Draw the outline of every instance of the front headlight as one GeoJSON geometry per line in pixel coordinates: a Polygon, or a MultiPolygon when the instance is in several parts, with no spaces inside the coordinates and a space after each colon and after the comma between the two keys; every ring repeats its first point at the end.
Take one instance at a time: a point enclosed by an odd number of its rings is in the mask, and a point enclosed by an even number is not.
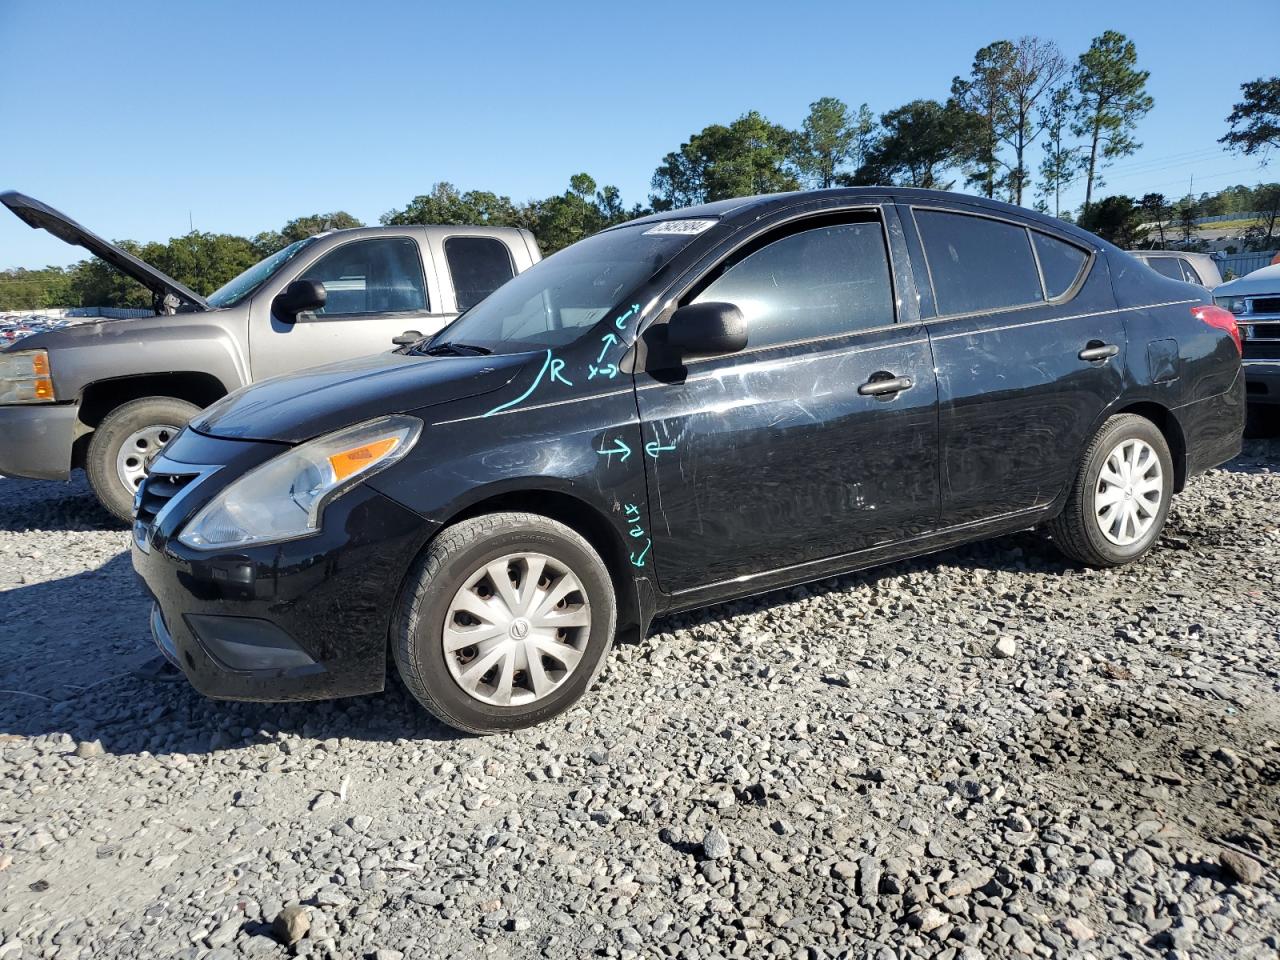
{"type": "Polygon", "coordinates": [[[1242,315],[1245,311],[1245,298],[1241,297],[1234,297],[1225,296],[1221,297],[1215,297],[1215,304],[1227,310],[1236,315],[1242,315]]]}
{"type": "Polygon", "coordinates": [[[343,429],[294,448],[253,469],[229,485],[195,515],[177,539],[195,549],[212,549],[286,540],[317,532],[323,507],[362,480],[396,462],[409,452],[421,434],[422,422],[410,416],[390,416],[343,429]]]}
{"type": "Polygon", "coordinates": [[[42,350],[0,352],[0,404],[10,404],[52,402],[56,399],[51,374],[47,351],[42,350]]]}

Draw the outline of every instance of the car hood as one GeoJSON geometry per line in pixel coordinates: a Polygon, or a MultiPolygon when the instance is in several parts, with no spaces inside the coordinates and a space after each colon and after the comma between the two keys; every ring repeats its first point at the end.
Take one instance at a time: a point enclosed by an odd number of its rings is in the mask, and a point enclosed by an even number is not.
{"type": "Polygon", "coordinates": [[[85,248],[93,254],[137,281],[153,293],[158,301],[165,302],[171,312],[184,305],[189,308],[208,309],[208,303],[197,293],[118,246],[100,237],[48,205],[15,191],[0,192],[0,202],[31,227],[45,230],[67,243],[85,248]]]}
{"type": "Polygon", "coordinates": [[[195,418],[190,426],[199,433],[224,438],[298,443],[362,421],[492,392],[507,384],[531,358],[530,354],[466,357],[426,357],[388,352],[358,359],[343,361],[260,381],[222,399],[195,418]]]}
{"type": "Polygon", "coordinates": [[[1274,295],[1280,294],[1280,264],[1261,268],[1239,278],[1227,282],[1214,289],[1214,296],[1229,296],[1274,295]]]}

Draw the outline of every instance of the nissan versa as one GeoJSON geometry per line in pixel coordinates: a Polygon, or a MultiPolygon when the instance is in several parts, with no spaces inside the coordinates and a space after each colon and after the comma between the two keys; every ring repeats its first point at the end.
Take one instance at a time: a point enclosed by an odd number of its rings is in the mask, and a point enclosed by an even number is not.
{"type": "Polygon", "coordinates": [[[1066,555],[1089,566],[1123,565],[1150,551],[1186,479],[1239,452],[1246,401],[1236,320],[1200,287],[1162,276],[1094,235],[1019,207],[934,192],[887,188],[835,190],[731,200],[636,220],[581,241],[518,275],[439,333],[397,351],[268,380],[234,393],[195,418],[157,457],[135,500],[134,563],[155,602],[150,624],[160,647],[202,693],[230,699],[298,699],[360,694],[383,689],[389,655],[412,694],[447,725],[483,733],[545,721],[578,701],[601,671],[614,638],[642,636],[654,617],[1042,524],[1066,555]]]}

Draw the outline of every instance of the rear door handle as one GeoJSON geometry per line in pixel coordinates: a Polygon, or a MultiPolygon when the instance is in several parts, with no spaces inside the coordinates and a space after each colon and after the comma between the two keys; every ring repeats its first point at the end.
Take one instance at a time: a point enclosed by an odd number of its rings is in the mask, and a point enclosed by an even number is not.
{"type": "Polygon", "coordinates": [[[889,377],[884,379],[872,379],[862,385],[858,389],[858,394],[866,396],[884,396],[896,394],[912,387],[914,382],[908,377],[889,377]]]}
{"type": "Polygon", "coordinates": [[[1117,355],[1120,348],[1114,344],[1107,344],[1100,341],[1092,340],[1077,354],[1080,360],[1091,361],[1106,360],[1117,355]]]}

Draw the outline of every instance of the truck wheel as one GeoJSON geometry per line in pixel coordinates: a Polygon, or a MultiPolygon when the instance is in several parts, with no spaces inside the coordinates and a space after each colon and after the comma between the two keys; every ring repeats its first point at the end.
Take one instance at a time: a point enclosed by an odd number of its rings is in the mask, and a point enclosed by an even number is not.
{"type": "Polygon", "coordinates": [[[85,467],[92,489],[104,507],[115,516],[126,523],[131,521],[134,496],[150,462],[201,408],[176,398],[156,396],[138,399],[125,403],[108,414],[94,432],[87,451],[85,467]]]}
{"type": "Polygon", "coordinates": [[[1166,521],[1172,498],[1174,475],[1171,455],[1162,433],[1149,419],[1133,414],[1121,414],[1107,419],[1085,452],[1062,514],[1045,525],[1055,544],[1066,556],[1092,567],[1113,567],[1137,560],[1153,547],[1166,521]]]}
{"type": "Polygon", "coordinates": [[[617,607],[610,573],[592,546],[568,526],[536,514],[505,512],[474,517],[440,532],[407,576],[392,628],[392,650],[400,675],[413,696],[443,723],[471,733],[492,733],[530,726],[560,714],[579,700],[601,672],[614,636],[617,607]]]}

